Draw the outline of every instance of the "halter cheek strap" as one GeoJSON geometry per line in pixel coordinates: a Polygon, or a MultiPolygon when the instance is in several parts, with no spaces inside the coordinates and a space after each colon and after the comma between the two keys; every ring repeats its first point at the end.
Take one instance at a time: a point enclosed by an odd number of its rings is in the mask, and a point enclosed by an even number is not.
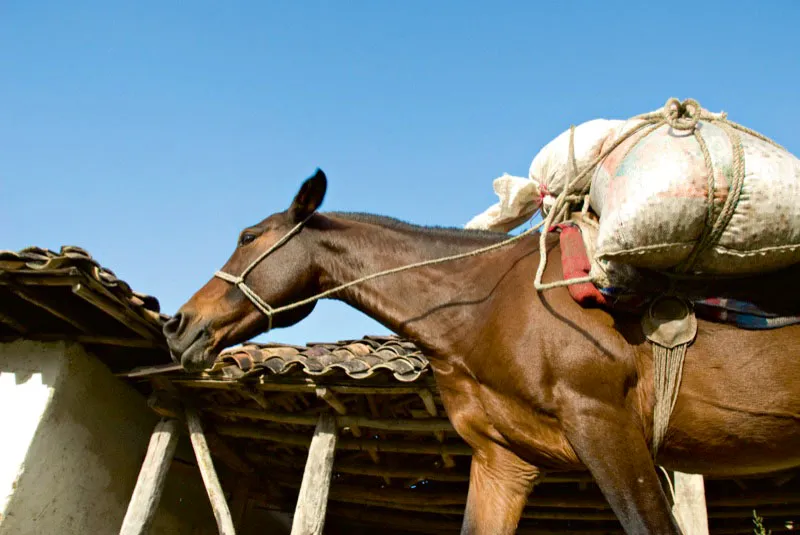
{"type": "Polygon", "coordinates": [[[267,332],[273,329],[273,317],[276,310],[259,296],[246,284],[245,279],[250,272],[264,259],[287,242],[294,236],[299,233],[302,228],[313,215],[313,213],[305,219],[297,224],[280,239],[250,263],[239,276],[235,276],[220,270],[215,272],[214,276],[235,285],[252,303],[254,306],[266,316],[268,320],[267,332]]]}

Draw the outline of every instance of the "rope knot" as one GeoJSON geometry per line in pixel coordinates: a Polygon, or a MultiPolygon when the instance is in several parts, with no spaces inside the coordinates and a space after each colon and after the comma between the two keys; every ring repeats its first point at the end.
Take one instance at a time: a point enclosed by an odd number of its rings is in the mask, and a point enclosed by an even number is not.
{"type": "Polygon", "coordinates": [[[676,130],[684,131],[689,130],[694,130],[702,115],[702,108],[696,100],[692,99],[687,99],[681,102],[676,98],[670,98],[666,103],[663,110],[664,121],[671,127],[676,130]]]}

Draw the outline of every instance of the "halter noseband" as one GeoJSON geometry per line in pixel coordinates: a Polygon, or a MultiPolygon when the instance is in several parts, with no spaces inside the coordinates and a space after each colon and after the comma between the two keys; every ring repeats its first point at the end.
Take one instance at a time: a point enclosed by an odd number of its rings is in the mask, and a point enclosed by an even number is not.
{"type": "Polygon", "coordinates": [[[264,314],[268,319],[268,327],[266,332],[272,330],[273,322],[274,309],[251,289],[245,282],[245,277],[265,258],[287,242],[300,231],[305,224],[314,214],[313,213],[305,219],[297,224],[280,239],[260,255],[247,266],[239,276],[235,276],[220,270],[215,272],[214,276],[235,285],[253,304],[256,308],[264,314]]]}

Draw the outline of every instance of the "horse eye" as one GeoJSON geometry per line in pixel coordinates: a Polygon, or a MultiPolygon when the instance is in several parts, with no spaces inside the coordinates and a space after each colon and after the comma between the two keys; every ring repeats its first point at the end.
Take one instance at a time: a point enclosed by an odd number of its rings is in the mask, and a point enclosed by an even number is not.
{"type": "Polygon", "coordinates": [[[241,236],[240,241],[240,246],[243,246],[248,244],[252,242],[256,239],[255,235],[250,233],[246,233],[241,236]]]}

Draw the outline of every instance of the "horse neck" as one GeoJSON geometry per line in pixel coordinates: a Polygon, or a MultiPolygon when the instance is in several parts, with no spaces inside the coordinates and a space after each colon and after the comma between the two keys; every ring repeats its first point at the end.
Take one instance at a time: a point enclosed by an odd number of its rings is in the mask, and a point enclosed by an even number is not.
{"type": "MultiPolygon", "coordinates": [[[[337,293],[334,297],[361,311],[400,335],[414,340],[436,351],[448,351],[453,340],[465,342],[475,322],[469,320],[483,311],[489,291],[482,290],[487,259],[479,256],[404,271],[364,282],[337,293]]],[[[472,251],[500,241],[502,236],[452,230],[436,230],[408,225],[400,228],[356,220],[334,219],[338,223],[335,231],[323,233],[316,261],[321,271],[321,287],[328,289],[382,271],[419,262],[472,251]]]]}

